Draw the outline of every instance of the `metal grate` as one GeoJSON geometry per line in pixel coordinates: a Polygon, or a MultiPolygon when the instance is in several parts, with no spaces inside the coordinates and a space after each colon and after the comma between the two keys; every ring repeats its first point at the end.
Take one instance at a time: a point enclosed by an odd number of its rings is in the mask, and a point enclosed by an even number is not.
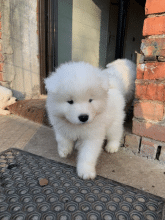
{"type": "Polygon", "coordinates": [[[52,220],[56,219],[61,220],[79,220],[88,219],[93,220],[97,219],[114,220],[148,220],[163,220],[164,207],[165,201],[164,199],[116,182],[99,176],[94,180],[81,180],[77,175],[74,167],[60,163],[16,149],[10,149],[0,154],[0,220],[6,220],[10,219],[15,220],[36,220],[40,219],[45,220],[52,220]],[[39,181],[43,178],[49,181],[43,187],[39,181]]]}

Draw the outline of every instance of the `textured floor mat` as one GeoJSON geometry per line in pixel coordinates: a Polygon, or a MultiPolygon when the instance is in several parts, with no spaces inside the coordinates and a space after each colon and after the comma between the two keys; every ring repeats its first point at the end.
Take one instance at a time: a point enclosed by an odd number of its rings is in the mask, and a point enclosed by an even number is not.
{"type": "Polygon", "coordinates": [[[161,198],[133,188],[99,176],[94,180],[81,180],[76,174],[76,170],[74,167],[63,164],[16,149],[10,149],[0,154],[0,220],[6,220],[10,219],[15,220],[36,220],[40,219],[45,220],[52,220],[56,219],[61,220],[82,220],[86,219],[95,220],[99,219],[112,220],[164,220],[164,208],[165,200],[161,198]]]}

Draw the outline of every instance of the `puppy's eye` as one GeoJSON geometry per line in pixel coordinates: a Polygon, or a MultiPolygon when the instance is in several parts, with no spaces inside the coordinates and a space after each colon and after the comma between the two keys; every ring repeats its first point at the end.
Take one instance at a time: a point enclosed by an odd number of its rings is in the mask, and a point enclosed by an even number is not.
{"type": "Polygon", "coordinates": [[[74,103],[73,100],[67,101],[69,104],[73,104],[74,103]]]}
{"type": "Polygon", "coordinates": [[[94,99],[89,99],[89,102],[92,102],[93,100],[94,99]]]}

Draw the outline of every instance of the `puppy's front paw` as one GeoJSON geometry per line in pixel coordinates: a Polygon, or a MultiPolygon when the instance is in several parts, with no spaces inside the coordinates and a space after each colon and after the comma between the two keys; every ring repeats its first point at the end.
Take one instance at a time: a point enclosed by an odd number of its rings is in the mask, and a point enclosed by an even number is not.
{"type": "Polygon", "coordinates": [[[0,109],[0,115],[10,115],[10,111],[6,110],[0,109]]]}
{"type": "Polygon", "coordinates": [[[94,179],[96,176],[96,172],[95,167],[91,166],[92,165],[87,165],[81,164],[80,166],[80,163],[77,167],[77,172],[79,177],[83,179],[94,179]]]}
{"type": "Polygon", "coordinates": [[[114,153],[118,151],[120,146],[120,143],[118,141],[114,141],[112,142],[108,142],[106,148],[105,146],[105,150],[109,153],[114,153]]]}
{"type": "Polygon", "coordinates": [[[58,146],[58,151],[59,155],[61,158],[65,158],[70,154],[71,154],[72,151],[72,147],[66,146],[68,147],[62,147],[58,146]]]}

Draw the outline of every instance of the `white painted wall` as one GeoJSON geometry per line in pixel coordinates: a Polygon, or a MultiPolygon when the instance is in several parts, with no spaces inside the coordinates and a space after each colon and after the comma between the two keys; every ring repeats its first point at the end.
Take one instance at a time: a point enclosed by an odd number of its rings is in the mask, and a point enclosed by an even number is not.
{"type": "Polygon", "coordinates": [[[107,39],[108,31],[109,9],[109,0],[60,0],[58,3],[58,64],[71,60],[76,61],[85,61],[90,63],[95,66],[105,66],[106,54],[107,39]]]}
{"type": "Polygon", "coordinates": [[[72,58],[72,9],[73,5],[72,4],[72,0],[62,0],[58,1],[58,65],[67,61],[70,61],[72,58]]]}

